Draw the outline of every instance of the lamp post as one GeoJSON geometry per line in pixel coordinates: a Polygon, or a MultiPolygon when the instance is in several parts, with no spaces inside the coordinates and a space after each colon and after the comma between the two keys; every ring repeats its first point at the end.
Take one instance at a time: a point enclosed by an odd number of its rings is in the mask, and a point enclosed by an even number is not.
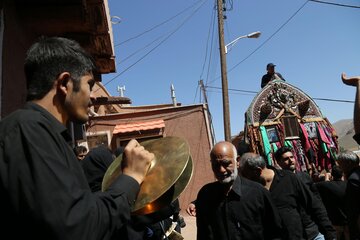
{"type": "Polygon", "coordinates": [[[230,50],[240,39],[245,38],[258,38],[261,34],[261,32],[257,31],[252,33],[251,33],[247,35],[241,36],[235,39],[231,42],[225,45],[225,54],[227,54],[230,50]]]}
{"type": "Polygon", "coordinates": [[[225,46],[224,41],[223,12],[224,9],[222,5],[225,0],[217,0],[218,25],[219,39],[220,58],[221,68],[222,91],[223,105],[224,134],[225,140],[231,142],[230,119],[229,105],[228,86],[226,64],[226,54],[228,51],[228,46],[232,47],[239,39],[244,38],[256,38],[260,36],[260,32],[256,32],[243,36],[239,37],[225,46]]]}
{"type": "Polygon", "coordinates": [[[230,122],[229,115],[230,117],[229,108],[228,85],[226,67],[226,61],[225,52],[224,37],[223,16],[223,5],[222,7],[223,0],[217,0],[218,25],[219,39],[220,56],[221,68],[222,90],[223,106],[224,133],[225,141],[231,141],[230,124],[230,122]]]}

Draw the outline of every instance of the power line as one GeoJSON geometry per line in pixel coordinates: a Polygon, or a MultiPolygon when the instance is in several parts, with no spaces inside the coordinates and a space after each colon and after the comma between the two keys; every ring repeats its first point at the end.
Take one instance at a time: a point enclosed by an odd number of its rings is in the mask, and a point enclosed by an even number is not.
{"type": "Polygon", "coordinates": [[[228,72],[230,72],[240,64],[246,60],[261,48],[269,41],[286,25],[296,16],[301,9],[303,9],[308,2],[310,0],[307,0],[295,13],[290,16],[290,18],[285,21],[274,33],[270,36],[258,47],[253,51],[246,57],[238,63],[228,70],[228,72]]]}
{"type": "MultiPolygon", "coordinates": [[[[327,101],[337,102],[350,103],[354,103],[354,101],[347,100],[343,100],[327,98],[319,98],[313,97],[312,99],[316,100],[327,101]]],[[[233,89],[229,88],[228,90],[230,91],[237,92],[248,93],[255,94],[255,95],[259,93],[257,91],[253,91],[237,89],[233,89]]],[[[216,89],[221,89],[221,87],[205,86],[205,88],[216,89]]]]}
{"type": "Polygon", "coordinates": [[[201,5],[190,14],[181,24],[177,26],[177,28],[173,30],[173,31],[158,44],[149,51],[142,57],[126,68],[121,72],[105,83],[102,85],[106,86],[107,85],[114,80],[127,71],[142,60],[157,48],[161,45],[167,40],[174,34],[199,10],[206,2],[205,0],[201,5]]]}
{"type": "MultiPolygon", "coordinates": [[[[305,7],[305,5],[311,0],[308,0],[291,16],[271,35],[261,44],[247,56],[239,62],[232,67],[227,71],[228,73],[235,69],[238,66],[245,61],[256,52],[261,48],[269,41],[291,20],[296,16],[301,9],[305,7]]],[[[213,80],[208,83],[212,83],[221,77],[218,77],[213,80]]]]}
{"type": "Polygon", "coordinates": [[[114,47],[120,46],[121,45],[129,41],[137,38],[159,27],[170,21],[188,10],[192,8],[197,4],[203,0],[199,0],[192,5],[186,8],[177,14],[162,22],[141,33],[127,39],[119,43],[114,45],[114,47]]]}
{"type": "Polygon", "coordinates": [[[335,3],[323,1],[315,0],[308,0],[313,2],[325,4],[338,6],[343,7],[356,8],[360,8],[360,6],[348,5],[335,3]]]}

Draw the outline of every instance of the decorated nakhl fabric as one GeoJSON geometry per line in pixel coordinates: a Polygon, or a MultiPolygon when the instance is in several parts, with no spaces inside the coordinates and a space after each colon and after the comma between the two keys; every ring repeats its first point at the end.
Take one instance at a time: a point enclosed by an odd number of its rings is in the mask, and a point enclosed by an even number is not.
{"type": "Polygon", "coordinates": [[[323,115],[313,99],[298,88],[282,80],[274,80],[265,86],[254,98],[245,114],[244,140],[249,146],[251,151],[261,154],[266,160],[269,165],[275,165],[274,154],[279,147],[288,146],[292,148],[296,161],[296,169],[302,171],[310,171],[310,169],[315,168],[319,171],[330,169],[335,163],[335,157],[338,152],[338,145],[336,132],[327,118],[323,115]]]}

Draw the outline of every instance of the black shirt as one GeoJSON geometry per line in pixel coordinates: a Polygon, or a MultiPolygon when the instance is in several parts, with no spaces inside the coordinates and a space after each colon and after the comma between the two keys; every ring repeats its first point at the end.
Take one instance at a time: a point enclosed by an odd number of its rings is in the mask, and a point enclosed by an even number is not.
{"type": "Polygon", "coordinates": [[[114,157],[110,149],[105,146],[100,145],[98,147],[91,149],[84,159],[80,161],[89,185],[92,191],[92,192],[101,191],[103,179],[105,174],[107,170],[110,166],[114,159],[114,157]]]}
{"type": "Polygon", "coordinates": [[[301,208],[300,211],[301,216],[303,225],[305,229],[305,232],[307,239],[314,239],[318,235],[319,231],[325,236],[325,239],[336,239],[336,231],[333,227],[319,193],[312,179],[308,173],[304,172],[296,172],[296,175],[305,185],[311,192],[314,198],[313,204],[313,208],[317,208],[317,212],[318,226],[314,221],[310,214],[308,214],[304,208],[301,208]]]}
{"type": "MultiPolygon", "coordinates": [[[[268,167],[275,172],[274,178],[270,187],[270,192],[274,203],[278,209],[282,221],[285,234],[287,235],[285,239],[293,239],[295,240],[304,239],[303,232],[304,230],[300,213],[300,209],[303,208],[311,217],[318,226],[329,226],[325,221],[329,221],[327,217],[324,220],[324,215],[321,209],[317,206],[317,202],[311,192],[303,182],[293,173],[289,171],[276,169],[272,167],[268,167]]],[[[336,239],[336,232],[332,232],[332,228],[325,233],[331,236],[324,236],[328,239],[336,239]]]]}
{"type": "Polygon", "coordinates": [[[346,220],[345,207],[345,193],[347,181],[335,180],[333,181],[327,181],[317,182],[316,185],[328,214],[329,218],[333,225],[339,226],[343,226],[347,224],[346,220]]]}
{"type": "Polygon", "coordinates": [[[347,214],[348,226],[349,224],[350,239],[360,239],[360,203],[360,167],[355,167],[357,168],[353,169],[351,173],[347,179],[347,184],[346,188],[345,197],[347,214]]]}
{"type": "Polygon", "coordinates": [[[13,239],[20,239],[20,235],[30,239],[59,239],[63,240],[84,239],[108,239],[130,219],[130,208],[139,190],[139,184],[131,177],[122,174],[105,192],[92,193],[89,187],[80,164],[67,141],[68,137],[64,126],[48,112],[37,104],[27,103],[24,109],[18,110],[2,120],[0,126],[0,208],[2,223],[2,234],[9,236],[13,239]]]}
{"type": "Polygon", "coordinates": [[[279,79],[285,81],[285,80],[280,73],[277,72],[273,74],[266,73],[268,74],[263,75],[261,83],[261,88],[262,88],[271,81],[275,79],[279,79]]]}
{"type": "Polygon", "coordinates": [[[217,182],[210,183],[201,188],[198,194],[196,202],[197,238],[197,240],[224,240],[255,239],[259,240],[264,239],[276,239],[279,237],[281,228],[278,214],[272,202],[268,191],[261,185],[241,177],[237,177],[230,192],[226,196],[224,193],[224,184],[217,182]]]}

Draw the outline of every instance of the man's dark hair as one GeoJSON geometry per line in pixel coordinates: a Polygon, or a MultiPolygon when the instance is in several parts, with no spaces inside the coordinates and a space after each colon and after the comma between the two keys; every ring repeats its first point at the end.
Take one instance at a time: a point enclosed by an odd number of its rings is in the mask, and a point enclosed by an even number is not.
{"type": "Polygon", "coordinates": [[[37,100],[43,98],[51,89],[53,87],[54,81],[62,72],[69,72],[74,85],[74,91],[78,91],[80,84],[80,78],[87,73],[92,74],[95,70],[95,65],[92,58],[76,41],[59,37],[41,37],[38,41],[31,46],[27,53],[24,66],[25,74],[27,82],[27,100],[37,100]]]}
{"type": "Polygon", "coordinates": [[[275,152],[274,156],[277,161],[281,160],[281,156],[285,153],[288,152],[292,152],[292,148],[287,146],[284,146],[280,148],[275,152]]]}
{"type": "Polygon", "coordinates": [[[335,165],[334,165],[331,170],[331,174],[334,180],[340,180],[343,176],[343,172],[341,168],[339,166],[335,165]]]}
{"type": "Polygon", "coordinates": [[[76,156],[77,156],[82,153],[87,152],[87,148],[86,147],[82,145],[77,145],[79,146],[75,146],[73,149],[74,152],[76,156]]]}
{"type": "Polygon", "coordinates": [[[259,167],[262,169],[263,169],[266,167],[266,163],[263,157],[257,154],[252,153],[248,152],[243,154],[240,159],[240,168],[243,168],[247,167],[251,169],[255,169],[259,167]]]}

